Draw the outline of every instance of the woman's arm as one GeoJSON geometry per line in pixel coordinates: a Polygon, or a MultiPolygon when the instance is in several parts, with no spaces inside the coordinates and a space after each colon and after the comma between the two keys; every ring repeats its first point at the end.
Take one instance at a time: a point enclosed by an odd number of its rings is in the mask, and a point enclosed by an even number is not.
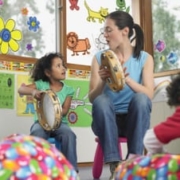
{"type": "Polygon", "coordinates": [[[102,67],[100,67],[97,61],[96,57],[94,57],[92,61],[91,70],[91,74],[89,87],[89,91],[88,98],[89,96],[89,101],[92,103],[96,97],[102,93],[104,86],[106,82],[105,80],[108,76],[109,78],[109,71],[105,69],[102,67]]]}
{"type": "Polygon", "coordinates": [[[153,74],[154,64],[152,56],[148,55],[148,57],[143,69],[142,74],[142,83],[143,83],[142,85],[136,82],[128,76],[125,79],[126,84],[130,86],[135,92],[141,92],[145,94],[151,99],[153,98],[154,90],[154,79],[153,74]]]}
{"type": "Polygon", "coordinates": [[[72,98],[73,97],[70,96],[66,97],[66,98],[62,106],[62,115],[60,116],[66,116],[70,108],[72,98]]]}

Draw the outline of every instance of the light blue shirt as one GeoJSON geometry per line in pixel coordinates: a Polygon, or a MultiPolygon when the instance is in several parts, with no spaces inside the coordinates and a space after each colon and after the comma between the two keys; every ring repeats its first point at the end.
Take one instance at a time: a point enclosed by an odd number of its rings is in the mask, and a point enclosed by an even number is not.
{"type": "MultiPolygon", "coordinates": [[[[118,92],[114,92],[110,89],[108,85],[105,85],[105,87],[103,91],[103,93],[107,94],[111,99],[114,105],[116,114],[117,113],[127,113],[129,104],[135,92],[127,85],[125,84],[124,88],[118,92]]],[[[144,51],[141,51],[139,59],[135,58],[132,56],[124,63],[124,67],[128,68],[127,69],[126,72],[129,73],[129,77],[135,81],[140,84],[142,84],[142,72],[143,68],[148,56],[148,53],[144,51]]],[[[100,51],[95,55],[98,62],[101,66],[101,58],[100,58],[103,51],[100,51]]]]}

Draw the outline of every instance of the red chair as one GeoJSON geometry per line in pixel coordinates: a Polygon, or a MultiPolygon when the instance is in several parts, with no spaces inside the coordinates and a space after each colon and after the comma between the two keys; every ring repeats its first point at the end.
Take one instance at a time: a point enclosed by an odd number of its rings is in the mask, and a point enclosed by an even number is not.
{"type": "MultiPolygon", "coordinates": [[[[94,158],[94,162],[93,165],[92,172],[94,179],[99,179],[101,175],[104,162],[103,159],[103,152],[101,146],[99,142],[99,138],[97,136],[95,139],[96,143],[97,141],[97,146],[94,158]]],[[[122,156],[122,150],[121,143],[127,143],[127,138],[123,137],[120,137],[118,141],[119,143],[119,152],[121,158],[122,156]]]]}

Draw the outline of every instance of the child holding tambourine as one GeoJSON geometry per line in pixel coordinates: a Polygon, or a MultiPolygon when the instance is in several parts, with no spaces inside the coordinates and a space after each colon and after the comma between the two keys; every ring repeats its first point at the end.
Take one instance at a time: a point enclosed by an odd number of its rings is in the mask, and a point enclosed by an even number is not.
{"type": "MultiPolygon", "coordinates": [[[[61,151],[74,167],[77,172],[78,170],[77,164],[76,143],[76,136],[69,126],[66,117],[70,107],[72,98],[74,94],[74,89],[63,82],[66,76],[66,69],[64,64],[62,55],[57,53],[50,53],[40,58],[35,64],[31,72],[31,77],[35,83],[29,85],[21,86],[18,90],[19,94],[24,95],[31,95],[40,102],[43,92],[48,90],[52,90],[57,96],[61,104],[61,124],[56,129],[52,131],[48,131],[42,127],[39,121],[35,121],[30,130],[30,135],[40,137],[46,139],[50,137],[54,137],[58,141],[60,142],[61,146],[61,151]]],[[[50,111],[49,109],[46,111],[50,111]]]]}
{"type": "Polygon", "coordinates": [[[163,122],[157,125],[153,128],[148,130],[147,131],[144,138],[144,144],[149,154],[161,153],[165,152],[164,147],[164,145],[169,143],[171,141],[180,137],[180,75],[178,75],[178,76],[174,78],[170,84],[169,84],[166,89],[167,91],[168,102],[167,100],[168,105],[175,107],[175,112],[163,122]]]}

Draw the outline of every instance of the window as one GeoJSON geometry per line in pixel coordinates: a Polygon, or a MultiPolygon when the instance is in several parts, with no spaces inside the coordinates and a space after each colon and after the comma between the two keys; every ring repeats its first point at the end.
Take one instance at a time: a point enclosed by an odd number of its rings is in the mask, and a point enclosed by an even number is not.
{"type": "Polygon", "coordinates": [[[62,8],[60,9],[61,25],[60,23],[61,41],[61,51],[64,55],[67,63],[68,68],[90,70],[91,61],[93,56],[98,50],[102,50],[108,47],[104,37],[103,32],[104,19],[101,14],[105,16],[110,12],[119,9],[132,13],[132,8],[131,6],[132,0],[119,1],[119,4],[114,1],[109,0],[109,1],[100,0],[95,2],[90,0],[76,1],[70,1],[60,0],[60,4],[62,8]],[[97,12],[91,16],[90,14],[92,11],[97,12]]]}
{"type": "Polygon", "coordinates": [[[47,52],[56,51],[56,9],[56,0],[49,0],[37,1],[33,0],[29,1],[19,0],[1,0],[0,7],[0,37],[1,41],[0,42],[0,54],[14,55],[30,57],[39,58],[47,52]]]}

